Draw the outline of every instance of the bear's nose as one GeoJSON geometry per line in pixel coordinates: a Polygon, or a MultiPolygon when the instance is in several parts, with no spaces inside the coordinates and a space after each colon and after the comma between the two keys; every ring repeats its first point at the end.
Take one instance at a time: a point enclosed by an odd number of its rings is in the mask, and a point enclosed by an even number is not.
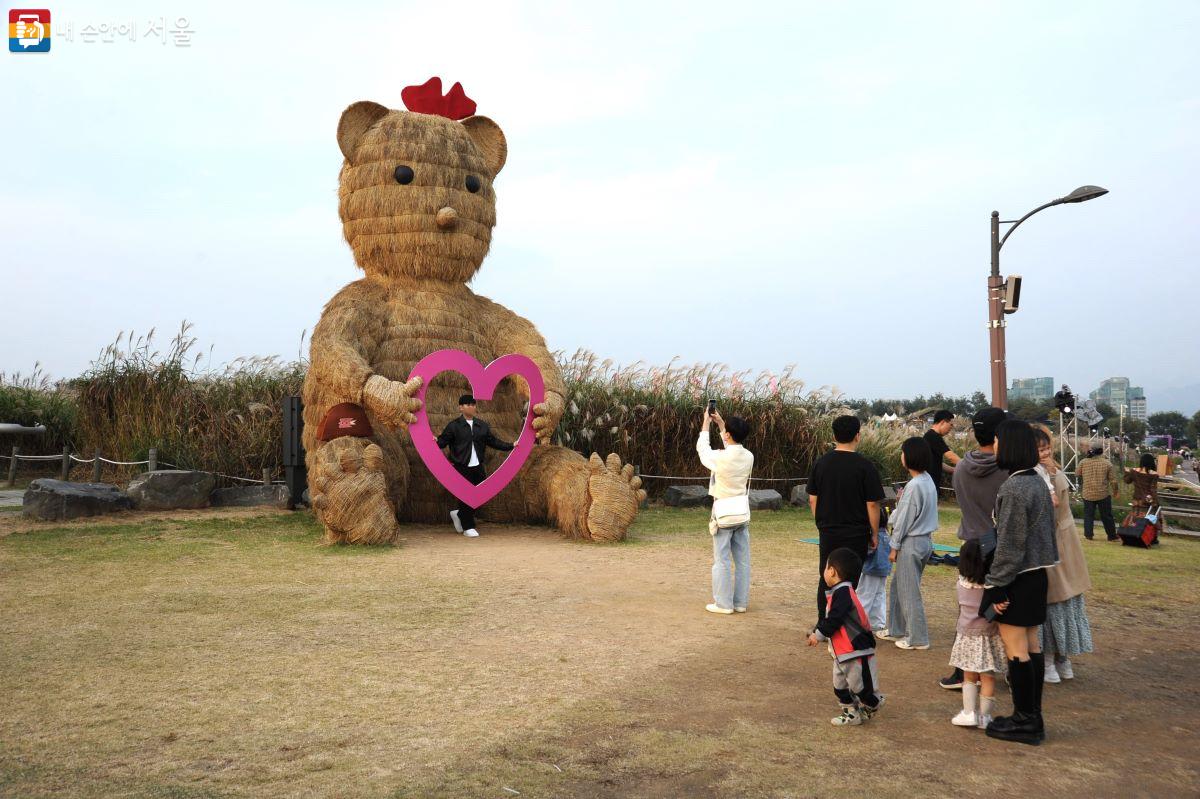
{"type": "Polygon", "coordinates": [[[452,207],[447,206],[440,209],[436,215],[436,223],[438,227],[444,230],[451,230],[456,226],[458,219],[458,212],[452,207]]]}

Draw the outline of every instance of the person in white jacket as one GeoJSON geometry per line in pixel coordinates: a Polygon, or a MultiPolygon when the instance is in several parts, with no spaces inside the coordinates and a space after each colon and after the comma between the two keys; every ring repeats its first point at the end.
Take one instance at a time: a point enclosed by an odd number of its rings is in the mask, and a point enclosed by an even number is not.
{"type": "MultiPolygon", "coordinates": [[[[711,416],[705,411],[696,448],[702,464],[711,471],[709,494],[716,500],[747,494],[754,457],[743,445],[750,431],[749,423],[741,417],[732,416],[727,421],[714,411],[711,416]],[[724,447],[714,451],[710,444],[710,426],[717,423],[724,447]]],[[[719,614],[729,614],[747,611],[751,569],[750,559],[749,520],[733,526],[720,527],[715,512],[708,526],[713,539],[712,589],[714,601],[706,606],[707,611],[719,614]]]]}

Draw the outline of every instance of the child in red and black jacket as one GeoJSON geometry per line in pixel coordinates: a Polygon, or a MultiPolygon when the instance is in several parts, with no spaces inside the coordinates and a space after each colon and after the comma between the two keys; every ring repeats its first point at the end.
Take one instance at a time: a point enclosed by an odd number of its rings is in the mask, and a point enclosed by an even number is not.
{"type": "Polygon", "coordinates": [[[835,726],[860,725],[871,718],[882,706],[885,697],[878,690],[878,680],[875,662],[875,640],[868,617],[860,602],[852,584],[846,577],[857,574],[861,569],[861,560],[851,549],[839,548],[829,554],[823,577],[826,586],[826,615],[808,637],[808,645],[813,646],[827,640],[833,659],[833,676],[834,690],[842,709],[841,714],[830,721],[835,726]]]}

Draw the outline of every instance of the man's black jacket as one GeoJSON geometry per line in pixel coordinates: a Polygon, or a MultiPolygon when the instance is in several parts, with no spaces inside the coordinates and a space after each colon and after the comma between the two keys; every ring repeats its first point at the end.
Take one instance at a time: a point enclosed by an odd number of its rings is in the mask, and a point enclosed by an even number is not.
{"type": "Polygon", "coordinates": [[[437,442],[439,448],[450,447],[450,461],[455,465],[465,467],[471,462],[470,447],[474,446],[481,467],[484,463],[485,448],[489,447],[503,451],[511,451],[515,445],[500,440],[492,433],[489,425],[477,416],[469,425],[464,417],[460,416],[449,423],[438,437],[437,442]]]}

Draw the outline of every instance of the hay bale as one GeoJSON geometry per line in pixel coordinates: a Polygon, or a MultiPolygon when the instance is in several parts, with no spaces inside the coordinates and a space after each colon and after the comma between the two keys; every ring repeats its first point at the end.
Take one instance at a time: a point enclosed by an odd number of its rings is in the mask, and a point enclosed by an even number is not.
{"type": "MultiPolygon", "coordinates": [[[[538,365],[546,385],[546,401],[534,411],[539,446],[513,482],[481,510],[480,517],[491,521],[548,522],[567,534],[584,540],[620,540],[645,496],[639,479],[619,461],[598,464],[548,443],[562,415],[566,390],[556,362],[534,324],[467,287],[486,257],[496,219],[495,180],[508,155],[504,133],[494,121],[477,115],[461,120],[438,115],[438,102],[417,106],[431,114],[399,111],[365,100],[347,108],[338,124],[337,143],[344,157],[337,190],[343,234],[366,278],[346,286],[327,304],[311,338],[311,365],[304,384],[304,444],[313,506],[330,542],[387,543],[396,538],[396,520],[445,523],[456,501],[428,472],[407,435],[419,386],[406,382],[415,363],[437,349],[460,349],[485,364],[508,352],[525,354],[538,365]],[[363,407],[374,432],[358,446],[316,441],[316,432],[327,411],[342,402],[363,407]]],[[[514,442],[523,426],[529,387],[516,377],[503,380],[490,401],[480,403],[480,413],[500,439],[514,442]]],[[[458,415],[457,397],[471,389],[462,375],[447,372],[432,379],[424,400],[434,434],[458,415]]],[[[506,453],[489,452],[485,467],[493,472],[506,453]]],[[[461,96],[445,108],[472,107],[461,96]]],[[[428,101],[431,82],[416,92],[428,101]]]]}
{"type": "Polygon", "coordinates": [[[132,509],[133,504],[130,498],[115,485],[100,483],[77,483],[52,479],[38,479],[31,482],[23,496],[22,512],[25,517],[54,521],[108,514],[132,509]]]}

